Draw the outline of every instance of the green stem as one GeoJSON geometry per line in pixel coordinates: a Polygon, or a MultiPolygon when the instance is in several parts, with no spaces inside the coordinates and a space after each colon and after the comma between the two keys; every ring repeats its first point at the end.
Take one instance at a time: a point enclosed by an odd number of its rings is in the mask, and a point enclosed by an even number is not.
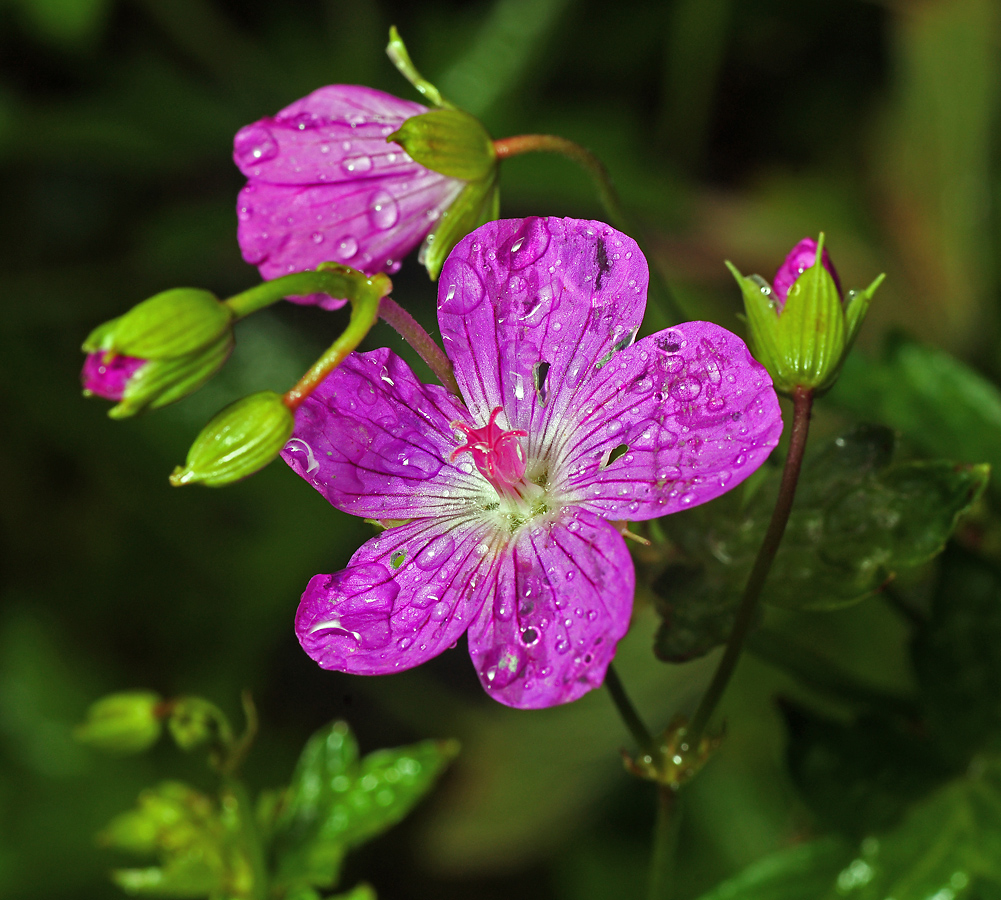
{"type": "Polygon", "coordinates": [[[293,412],[314,391],[329,373],[341,363],[346,356],[356,348],[368,333],[378,318],[381,299],[388,294],[392,286],[388,278],[381,273],[365,279],[363,286],[357,279],[353,280],[353,293],[349,295],[352,309],[348,327],[297,383],[283,398],[285,405],[293,412]]]}
{"type": "Polygon", "coordinates": [[[697,748],[707,725],[730,680],[756,616],[759,600],[771,566],[780,545],[792,507],[805,450],[813,401],[813,390],[798,386],[793,393],[794,409],[789,451],[786,458],[779,492],[769,525],[749,576],[723,656],[705,693],[687,729],[685,740],[689,747],[697,748]]]}
{"type": "Polygon", "coordinates": [[[379,316],[400,334],[428,366],[444,387],[456,396],[461,396],[451,361],[425,330],[411,315],[388,296],[383,296],[379,302],[379,316]]]}
{"type": "Polygon", "coordinates": [[[264,850],[248,791],[242,781],[234,777],[225,777],[223,784],[223,794],[228,793],[236,805],[239,824],[239,833],[244,852],[250,864],[252,881],[250,896],[252,900],[268,900],[270,888],[264,850]]]}
{"type": "Polygon", "coordinates": [[[655,760],[659,754],[657,743],[643,721],[628,695],[613,665],[609,664],[607,669],[604,683],[623,722],[644,755],[648,756],[651,760],[655,760]]]}
{"type": "Polygon", "coordinates": [[[559,154],[579,165],[591,178],[611,224],[620,230],[635,237],[650,264],[652,294],[657,308],[652,325],[658,330],[683,320],[685,316],[662,274],[652,262],[652,258],[641,235],[623,206],[607,169],[597,156],[577,143],[555,135],[529,134],[499,139],[494,141],[497,158],[502,159],[531,152],[547,152],[559,154]]]}
{"type": "Polygon", "coordinates": [[[334,298],[358,298],[375,290],[383,290],[383,280],[386,284],[384,294],[392,289],[386,275],[378,274],[370,278],[358,271],[334,264],[322,264],[322,268],[289,274],[263,283],[229,298],[224,303],[233,311],[236,321],[290,296],[324,293],[334,298]]]}
{"type": "Polygon", "coordinates": [[[658,785],[658,803],[649,876],[649,900],[670,900],[673,891],[677,854],[677,848],[681,817],[681,794],[667,785],[658,785]]]}

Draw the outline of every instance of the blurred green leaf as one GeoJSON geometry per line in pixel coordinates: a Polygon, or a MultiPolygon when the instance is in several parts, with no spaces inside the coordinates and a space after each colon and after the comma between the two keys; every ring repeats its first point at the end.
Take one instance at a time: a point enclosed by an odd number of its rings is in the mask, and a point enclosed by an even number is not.
{"type": "Polygon", "coordinates": [[[16,0],[15,5],[19,7],[24,21],[41,40],[59,46],[88,43],[98,36],[104,24],[111,6],[110,0],[16,0]]]}
{"type": "Polygon", "coordinates": [[[136,808],[116,816],[99,836],[101,843],[108,847],[138,854],[159,856],[160,865],[141,869],[117,869],[112,874],[113,880],[127,893],[148,896],[187,898],[191,897],[234,898],[248,896],[252,879],[250,864],[240,846],[235,803],[223,802],[218,807],[212,799],[180,782],[165,782],[141,793],[136,808]]]}
{"type": "Polygon", "coordinates": [[[916,806],[898,828],[877,837],[866,837],[854,858],[844,852],[843,845],[826,839],[777,853],[760,861],[707,894],[700,900],[832,900],[847,897],[857,900],[931,900],[956,900],[986,895],[979,891],[1001,885],[1001,773],[996,762],[982,765],[964,777],[952,781],[916,806]]]}
{"type": "Polygon", "coordinates": [[[312,736],[301,754],[284,806],[279,808],[273,830],[277,863],[276,884],[288,887],[311,885],[329,888],[336,883],[345,850],[365,842],[399,822],[428,791],[459,749],[454,741],[426,741],[406,747],[377,751],[359,761],[357,744],[346,722],[334,722],[312,736]]]}
{"type": "Polygon", "coordinates": [[[1001,741],[1001,571],[995,566],[959,548],[951,547],[943,558],[933,599],[930,619],[917,628],[912,647],[913,662],[925,708],[925,719],[943,754],[962,763],[988,740],[993,748],[1001,741]]]}
{"type": "Polygon", "coordinates": [[[896,824],[909,806],[947,778],[950,772],[929,741],[903,722],[873,713],[862,714],[850,724],[830,720],[805,707],[786,701],[781,704],[788,735],[787,758],[792,779],[820,823],[857,839],[896,824]]]}
{"type": "Polygon", "coordinates": [[[847,846],[835,840],[824,839],[782,850],[754,863],[742,872],[702,896],[699,900],[802,900],[820,897],[850,856],[847,846]]]}
{"type": "MultiPolygon", "coordinates": [[[[807,457],[792,514],[762,597],[770,605],[803,610],[833,609],[855,603],[878,589],[899,571],[924,563],[941,551],[959,516],[976,500],[989,479],[987,466],[960,466],[947,461],[891,463],[895,441],[890,430],[862,425],[807,457]]],[[[682,661],[705,653],[726,638],[743,587],[770,518],[780,473],[773,469],[742,506],[740,490],[698,509],[661,519],[658,525],[682,552],[683,560],[669,566],[652,584],[664,622],[654,645],[658,656],[666,661],[682,661]]]]}
{"type": "Polygon", "coordinates": [[[858,417],[887,425],[899,431],[917,447],[926,453],[970,463],[986,462],[996,469],[1001,465],[1001,391],[976,371],[944,351],[921,344],[898,335],[888,340],[881,360],[870,360],[858,353],[850,356],[835,387],[827,397],[831,402],[858,417]]]}

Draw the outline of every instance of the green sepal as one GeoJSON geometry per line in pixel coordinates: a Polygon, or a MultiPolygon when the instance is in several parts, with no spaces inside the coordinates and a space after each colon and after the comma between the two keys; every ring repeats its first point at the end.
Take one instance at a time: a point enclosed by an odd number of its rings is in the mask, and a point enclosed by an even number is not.
{"type": "Polygon", "coordinates": [[[315,733],[305,745],[283,802],[277,805],[270,830],[276,862],[275,886],[290,890],[304,886],[332,887],[338,879],[342,859],[349,848],[364,843],[401,820],[428,791],[459,749],[455,741],[426,741],[407,747],[378,751],[360,760],[357,743],[346,722],[335,722],[315,733]]]}
{"type": "Polygon", "coordinates": [[[885,279],[885,273],[881,273],[866,289],[860,291],[850,290],[845,298],[844,309],[847,330],[846,353],[851,349],[876,291],[885,279]]]}
{"type": "Polygon", "coordinates": [[[499,212],[500,195],[496,167],[481,180],[468,183],[448,209],[444,211],[437,225],[429,234],[420,248],[418,262],[424,265],[432,281],[436,281],[446,258],[457,243],[468,234],[483,224],[498,218],[499,212]]]}
{"type": "Polygon", "coordinates": [[[390,26],[389,41],[386,48],[386,52],[394,66],[418,91],[432,106],[442,108],[454,108],[452,104],[444,99],[436,87],[419,73],[413,63],[406,47],[395,26],[390,26]]]}
{"type": "Polygon", "coordinates": [[[496,164],[496,154],[492,139],[478,119],[466,112],[456,109],[437,109],[407,119],[396,132],[389,135],[386,140],[400,144],[412,159],[427,168],[449,177],[470,181],[485,178],[496,164]]]}
{"type": "Polygon", "coordinates": [[[156,693],[145,691],[115,693],[100,699],[89,707],[85,721],[74,730],[75,739],[98,749],[123,754],[138,753],[147,749],[159,739],[162,730],[161,715],[162,698],[156,693]]]}
{"type": "Polygon", "coordinates": [[[775,380],[778,369],[779,352],[776,337],[778,310],[771,288],[764,280],[757,276],[744,276],[728,259],[725,264],[733,275],[742,292],[749,331],[749,342],[754,357],[762,364],[775,380]]]}
{"type": "Polygon", "coordinates": [[[227,329],[217,340],[195,352],[179,357],[149,360],[134,373],[127,383],[120,402],[109,410],[108,415],[115,419],[127,418],[143,411],[157,409],[177,401],[195,392],[218,372],[229,358],[235,343],[233,333],[227,329]]]}
{"type": "Polygon", "coordinates": [[[208,742],[229,746],[233,740],[232,730],[227,719],[215,704],[197,696],[185,696],[173,702],[167,722],[168,730],[180,749],[187,751],[208,742]]]}
{"type": "Polygon", "coordinates": [[[275,459],[294,431],[294,416],[278,394],[272,391],[262,391],[243,398],[224,408],[205,426],[190,448],[185,465],[176,467],[169,479],[174,486],[198,483],[211,487],[223,486],[255,473],[275,459]]]}
{"type": "Polygon", "coordinates": [[[162,292],[142,302],[123,315],[94,329],[83,344],[83,350],[88,353],[101,352],[147,359],[159,359],[183,356],[194,352],[215,341],[232,326],[233,315],[229,308],[208,291],[192,288],[177,288],[162,292]]]}

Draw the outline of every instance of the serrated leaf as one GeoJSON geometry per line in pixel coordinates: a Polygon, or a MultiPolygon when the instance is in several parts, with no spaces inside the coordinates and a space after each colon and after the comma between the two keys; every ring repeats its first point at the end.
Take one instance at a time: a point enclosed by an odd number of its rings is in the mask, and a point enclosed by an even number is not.
{"type": "MultiPolygon", "coordinates": [[[[946,352],[898,336],[888,341],[881,360],[870,360],[857,353],[848,358],[838,382],[827,397],[830,402],[868,421],[876,421],[894,428],[925,453],[970,463],[987,462],[993,467],[1001,466],[1001,393],[996,386],[974,370],[946,352]]],[[[995,496],[1001,489],[1001,485],[994,484],[995,496]]]]}
{"type": "MultiPolygon", "coordinates": [[[[955,528],[956,520],[978,498],[989,478],[986,466],[963,466],[944,461],[892,463],[894,436],[887,428],[863,425],[811,454],[805,462],[792,514],[764,590],[763,601],[772,605],[799,610],[823,610],[852,605],[875,591],[899,571],[924,563],[939,553],[955,528]]],[[[651,583],[664,624],[654,645],[659,658],[679,662],[703,654],[726,638],[732,624],[733,615],[771,515],[780,475],[774,468],[742,506],[739,490],[697,509],[663,518],[658,524],[681,552],[681,558],[651,583]]]]}
{"type": "Polygon", "coordinates": [[[306,885],[329,888],[336,884],[343,856],[349,848],[364,843],[400,821],[431,787],[458,750],[454,742],[425,741],[408,747],[377,751],[359,761],[357,744],[346,723],[336,722],[316,733],[305,746],[287,795],[286,805],[279,813],[273,829],[277,868],[276,883],[287,887],[306,885]]]}
{"type": "Polygon", "coordinates": [[[951,547],[943,558],[932,602],[931,617],[917,628],[912,646],[912,657],[929,728],[945,755],[962,763],[985,744],[995,747],[1001,742],[1001,572],[993,565],[959,548],[951,547]]]}

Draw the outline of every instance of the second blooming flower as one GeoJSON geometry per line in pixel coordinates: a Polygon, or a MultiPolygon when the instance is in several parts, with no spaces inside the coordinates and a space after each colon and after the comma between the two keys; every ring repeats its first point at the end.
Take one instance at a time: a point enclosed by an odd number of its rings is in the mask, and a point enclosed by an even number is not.
{"type": "Polygon", "coordinates": [[[686,323],[634,342],[645,308],[648,268],[635,242],[603,223],[560,218],[489,222],[459,243],[445,264],[439,284],[439,324],[462,396],[419,382],[405,363],[388,349],[353,355],[302,405],[283,457],[339,510],[393,523],[357,551],[344,571],[312,578],[301,600],[295,628],[306,652],[325,668],[363,674],[384,674],[412,667],[439,654],[469,630],[469,650],[483,686],[493,698],[514,707],[535,708],[568,702],[599,685],[630,620],[635,581],[633,565],[616,521],[651,519],[708,501],[734,487],[762,464],[779,439],[783,424],[770,378],[738,337],[711,323],[686,323]]]}

